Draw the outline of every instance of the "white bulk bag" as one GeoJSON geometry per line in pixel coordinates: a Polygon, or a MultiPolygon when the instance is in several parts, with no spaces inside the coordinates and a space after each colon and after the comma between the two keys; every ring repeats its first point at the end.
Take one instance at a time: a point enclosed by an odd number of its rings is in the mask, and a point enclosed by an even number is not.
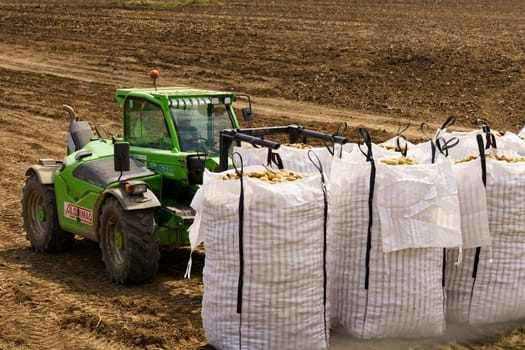
{"type": "MultiPolygon", "coordinates": [[[[204,290],[202,308],[202,317],[206,338],[211,345],[218,349],[324,349],[328,348],[327,310],[324,285],[324,197],[319,174],[310,175],[300,180],[271,184],[243,176],[244,189],[243,264],[242,313],[237,313],[238,292],[240,267],[239,232],[239,208],[240,180],[221,180],[224,173],[216,174],[205,171],[204,182],[195,208],[201,217],[197,235],[203,237],[206,254],[206,260],[203,275],[204,290]]],[[[245,172],[264,169],[260,167],[244,167],[245,172]]]]}
{"type": "Polygon", "coordinates": [[[473,275],[477,248],[464,250],[463,263],[459,266],[448,266],[447,290],[448,294],[447,311],[452,321],[477,325],[511,321],[525,318],[525,171],[525,163],[508,163],[487,158],[487,205],[491,247],[481,246],[478,258],[476,279],[473,275]]]}
{"type": "Polygon", "coordinates": [[[332,323],[336,328],[360,338],[417,337],[437,336],[443,334],[445,328],[443,278],[443,248],[411,248],[387,253],[383,252],[382,229],[378,211],[378,197],[376,192],[372,204],[372,220],[371,225],[369,258],[367,263],[367,248],[369,217],[369,199],[371,162],[352,162],[357,156],[344,153],[342,159],[334,158],[329,185],[328,255],[330,303],[332,323]],[[368,290],[364,287],[368,279],[368,290]]]}

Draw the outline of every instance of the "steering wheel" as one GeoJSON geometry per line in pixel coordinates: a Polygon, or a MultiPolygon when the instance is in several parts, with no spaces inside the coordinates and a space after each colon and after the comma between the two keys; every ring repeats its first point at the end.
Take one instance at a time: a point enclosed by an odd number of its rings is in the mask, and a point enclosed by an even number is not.
{"type": "Polygon", "coordinates": [[[210,153],[210,151],[212,151],[211,153],[217,153],[218,155],[218,149],[214,148],[216,144],[216,142],[212,143],[214,144],[209,144],[209,139],[203,137],[199,137],[194,140],[195,145],[199,148],[203,150],[206,154],[210,153]]]}

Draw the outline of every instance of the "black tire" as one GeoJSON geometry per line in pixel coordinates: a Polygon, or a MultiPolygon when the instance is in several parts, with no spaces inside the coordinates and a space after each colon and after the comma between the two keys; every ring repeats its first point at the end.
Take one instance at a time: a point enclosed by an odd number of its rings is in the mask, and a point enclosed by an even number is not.
{"type": "Polygon", "coordinates": [[[160,256],[159,245],[159,240],[156,234],[156,225],[154,215],[154,209],[148,209],[128,211],[124,210],[116,198],[109,197],[103,205],[99,223],[99,239],[102,252],[102,259],[112,280],[120,284],[134,284],[143,283],[153,279],[158,269],[158,261],[160,256]]]}
{"type": "Polygon", "coordinates": [[[37,175],[34,173],[27,178],[23,191],[22,208],[23,226],[26,232],[26,237],[30,242],[32,247],[39,252],[60,252],[68,250],[73,247],[75,240],[74,235],[64,231],[60,228],[58,220],[54,186],[41,184],[38,179],[37,175]]]}

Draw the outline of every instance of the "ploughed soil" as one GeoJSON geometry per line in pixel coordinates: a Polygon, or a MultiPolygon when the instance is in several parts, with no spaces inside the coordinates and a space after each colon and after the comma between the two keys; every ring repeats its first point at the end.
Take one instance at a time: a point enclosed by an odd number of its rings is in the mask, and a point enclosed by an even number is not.
{"type": "MultiPolygon", "coordinates": [[[[412,142],[426,139],[419,126],[425,122],[431,131],[452,114],[458,118],[452,129],[473,129],[481,119],[497,130],[519,132],[525,121],[525,1],[384,0],[323,0],[251,1],[229,0],[196,1],[70,0],[26,1],[0,0],[0,195],[0,349],[208,349],[201,318],[203,252],[194,257],[192,279],[183,279],[189,252],[186,247],[163,253],[157,279],[141,286],[117,286],[107,277],[98,244],[78,238],[74,250],[59,254],[40,254],[31,250],[22,226],[20,202],[26,169],[40,158],[62,159],[65,152],[65,133],[69,120],[60,105],[71,104],[82,119],[120,133],[120,110],[113,97],[116,87],[150,87],[149,70],[160,69],[159,86],[181,85],[249,93],[256,119],[244,127],[298,124],[307,128],[332,133],[345,121],[348,125],[348,139],[358,140],[357,127],[367,127],[376,143],[395,136],[400,126],[411,123],[405,134],[412,142]]],[[[481,329],[451,329],[444,338],[410,341],[360,342],[341,336],[333,337],[332,348],[427,348],[439,346],[456,349],[505,349],[525,347],[525,333],[522,323],[481,329]]]]}

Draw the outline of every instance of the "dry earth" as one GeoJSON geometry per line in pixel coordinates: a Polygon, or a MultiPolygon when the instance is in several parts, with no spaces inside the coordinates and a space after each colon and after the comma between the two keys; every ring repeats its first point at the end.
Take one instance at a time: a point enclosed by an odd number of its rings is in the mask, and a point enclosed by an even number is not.
{"type": "MultiPolygon", "coordinates": [[[[22,227],[20,202],[25,170],[39,158],[62,158],[65,150],[65,131],[69,121],[59,107],[65,103],[72,105],[83,118],[118,133],[120,128],[119,107],[112,101],[115,88],[149,86],[147,72],[154,67],[161,71],[160,85],[187,85],[248,93],[252,96],[256,120],[251,126],[296,124],[332,133],[342,121],[350,125],[349,139],[357,138],[356,127],[369,127],[374,141],[380,142],[394,135],[401,123],[412,122],[406,136],[413,141],[424,139],[418,128],[423,121],[435,128],[450,115],[457,115],[456,128],[473,128],[476,120],[485,119],[494,129],[518,132],[525,122],[525,1],[385,0],[381,1],[335,0],[244,1],[236,0],[191,1],[64,0],[32,1],[0,0],[0,134],[2,166],[0,170],[0,349],[207,349],[200,316],[204,254],[196,256],[192,280],[183,279],[189,250],[183,249],[163,254],[158,277],[150,284],[128,287],[114,285],[105,274],[98,245],[79,239],[73,251],[57,255],[37,254],[30,249],[22,227]]],[[[525,331],[521,323],[480,329],[451,329],[445,338],[417,341],[359,342],[340,336],[332,338],[333,349],[429,348],[441,345],[450,349],[525,349],[525,331]]]]}

